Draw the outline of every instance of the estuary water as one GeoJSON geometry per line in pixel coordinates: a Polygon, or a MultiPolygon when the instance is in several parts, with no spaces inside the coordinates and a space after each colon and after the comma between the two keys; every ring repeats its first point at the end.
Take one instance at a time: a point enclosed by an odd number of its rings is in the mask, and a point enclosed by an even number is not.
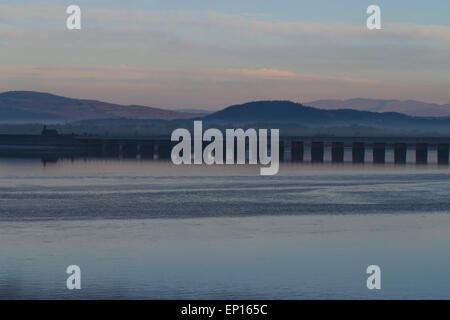
{"type": "Polygon", "coordinates": [[[282,164],[279,175],[270,177],[259,176],[259,166],[193,166],[177,167],[168,162],[108,159],[63,160],[53,163],[43,163],[37,159],[0,159],[0,299],[361,299],[450,299],[450,167],[403,165],[374,165],[282,164]],[[66,289],[66,267],[77,264],[81,268],[82,290],[66,289]],[[381,267],[381,290],[368,290],[366,269],[370,264],[381,267]]]}

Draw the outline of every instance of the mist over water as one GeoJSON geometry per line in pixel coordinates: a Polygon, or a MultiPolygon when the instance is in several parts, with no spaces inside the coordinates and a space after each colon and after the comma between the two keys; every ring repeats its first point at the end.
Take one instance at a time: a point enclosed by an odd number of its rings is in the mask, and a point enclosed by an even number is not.
{"type": "Polygon", "coordinates": [[[26,159],[0,159],[0,298],[162,298],[287,299],[322,298],[450,298],[450,282],[447,275],[450,265],[448,244],[450,239],[450,172],[447,167],[427,166],[296,164],[285,163],[281,165],[280,174],[272,177],[260,177],[259,166],[199,166],[177,167],[168,162],[156,161],[88,159],[42,164],[40,160],[26,159]],[[375,292],[367,290],[365,269],[371,264],[379,264],[383,270],[382,290],[375,292]],[[82,290],[70,291],[65,288],[66,266],[78,264],[82,270],[82,290]]]}

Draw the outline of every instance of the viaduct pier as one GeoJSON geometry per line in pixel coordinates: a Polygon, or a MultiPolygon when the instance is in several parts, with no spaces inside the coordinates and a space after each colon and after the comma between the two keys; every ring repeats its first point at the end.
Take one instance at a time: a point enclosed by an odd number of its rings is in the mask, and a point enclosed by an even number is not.
{"type": "MultiPolygon", "coordinates": [[[[449,155],[450,137],[337,137],[331,136],[327,137],[313,136],[315,137],[283,136],[280,139],[280,160],[284,161],[320,163],[324,162],[341,163],[345,162],[360,163],[369,162],[379,164],[386,163],[391,158],[393,163],[400,164],[406,164],[413,154],[416,164],[427,164],[433,161],[439,165],[449,165],[449,155]],[[351,153],[351,159],[344,158],[351,153]],[[431,153],[436,156],[430,157],[431,153]]],[[[171,149],[177,142],[170,141],[170,137],[162,137],[146,138],[127,138],[77,137],[76,140],[88,150],[101,155],[120,156],[127,158],[156,158],[163,159],[170,158],[171,149]]]]}

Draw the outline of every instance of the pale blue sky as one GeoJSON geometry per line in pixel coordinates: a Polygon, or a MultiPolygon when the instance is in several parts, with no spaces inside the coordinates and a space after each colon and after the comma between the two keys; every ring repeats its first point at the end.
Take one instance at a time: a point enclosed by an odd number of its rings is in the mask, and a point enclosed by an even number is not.
{"type": "MultiPolygon", "coordinates": [[[[415,0],[342,0],[338,1],[332,0],[231,0],[224,1],[204,0],[82,0],[60,0],[56,1],[34,0],[14,0],[15,4],[27,4],[34,3],[39,5],[52,4],[58,4],[65,5],[76,4],[86,8],[93,7],[103,7],[126,8],[157,10],[195,10],[202,11],[206,10],[217,11],[234,14],[248,13],[253,14],[263,14],[273,18],[285,21],[310,21],[328,23],[347,23],[358,24],[365,20],[361,14],[370,4],[376,4],[383,8],[383,17],[386,22],[404,22],[422,24],[450,25],[450,0],[435,0],[431,1],[415,0]]],[[[0,1],[0,3],[11,3],[11,1],[0,1]]]]}
{"type": "Polygon", "coordinates": [[[431,3],[423,1],[316,0],[312,1],[290,0],[267,1],[255,0],[224,1],[206,0],[124,1],[112,0],[0,1],[0,91],[13,90],[38,90],[76,97],[100,99],[112,102],[158,106],[168,108],[218,108],[230,104],[262,99],[288,99],[301,102],[326,98],[346,98],[361,97],[395,99],[413,99],[439,103],[450,103],[450,0],[436,0],[431,3]],[[82,31],[70,31],[65,28],[65,8],[72,3],[82,8],[82,31]],[[378,3],[382,12],[382,30],[369,31],[366,27],[366,7],[378,3]]]}

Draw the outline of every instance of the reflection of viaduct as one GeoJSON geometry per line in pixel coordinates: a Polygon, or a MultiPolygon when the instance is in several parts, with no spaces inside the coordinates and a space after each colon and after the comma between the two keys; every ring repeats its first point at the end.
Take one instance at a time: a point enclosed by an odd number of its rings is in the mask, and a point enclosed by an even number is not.
{"type": "MultiPolygon", "coordinates": [[[[393,163],[402,164],[407,163],[407,152],[414,152],[416,164],[426,164],[429,158],[428,154],[430,150],[436,153],[438,164],[449,164],[449,148],[450,138],[444,137],[316,137],[280,137],[280,160],[285,160],[285,156],[290,156],[291,161],[301,162],[306,160],[316,163],[324,162],[326,158],[335,163],[344,163],[344,155],[346,150],[351,152],[351,162],[358,163],[370,162],[377,163],[385,163],[388,151],[393,153],[393,163]]],[[[91,152],[107,156],[120,156],[130,158],[154,158],[165,159],[169,158],[173,144],[168,137],[138,138],[122,138],[78,137],[74,139],[82,146],[91,152]]]]}
{"type": "Polygon", "coordinates": [[[449,138],[425,138],[403,137],[396,138],[392,137],[369,137],[365,138],[359,137],[322,137],[312,137],[304,139],[291,138],[283,141],[282,145],[290,145],[292,160],[302,161],[304,159],[305,149],[309,148],[311,162],[319,163],[324,161],[325,150],[329,150],[331,162],[338,163],[344,162],[344,156],[345,150],[351,150],[351,161],[354,163],[363,163],[367,161],[375,163],[386,163],[387,152],[393,152],[393,162],[399,164],[405,164],[407,160],[407,151],[414,151],[416,164],[426,164],[428,161],[428,150],[437,150],[437,162],[440,164],[449,164],[449,138]],[[373,159],[367,159],[369,155],[373,159]]]}

